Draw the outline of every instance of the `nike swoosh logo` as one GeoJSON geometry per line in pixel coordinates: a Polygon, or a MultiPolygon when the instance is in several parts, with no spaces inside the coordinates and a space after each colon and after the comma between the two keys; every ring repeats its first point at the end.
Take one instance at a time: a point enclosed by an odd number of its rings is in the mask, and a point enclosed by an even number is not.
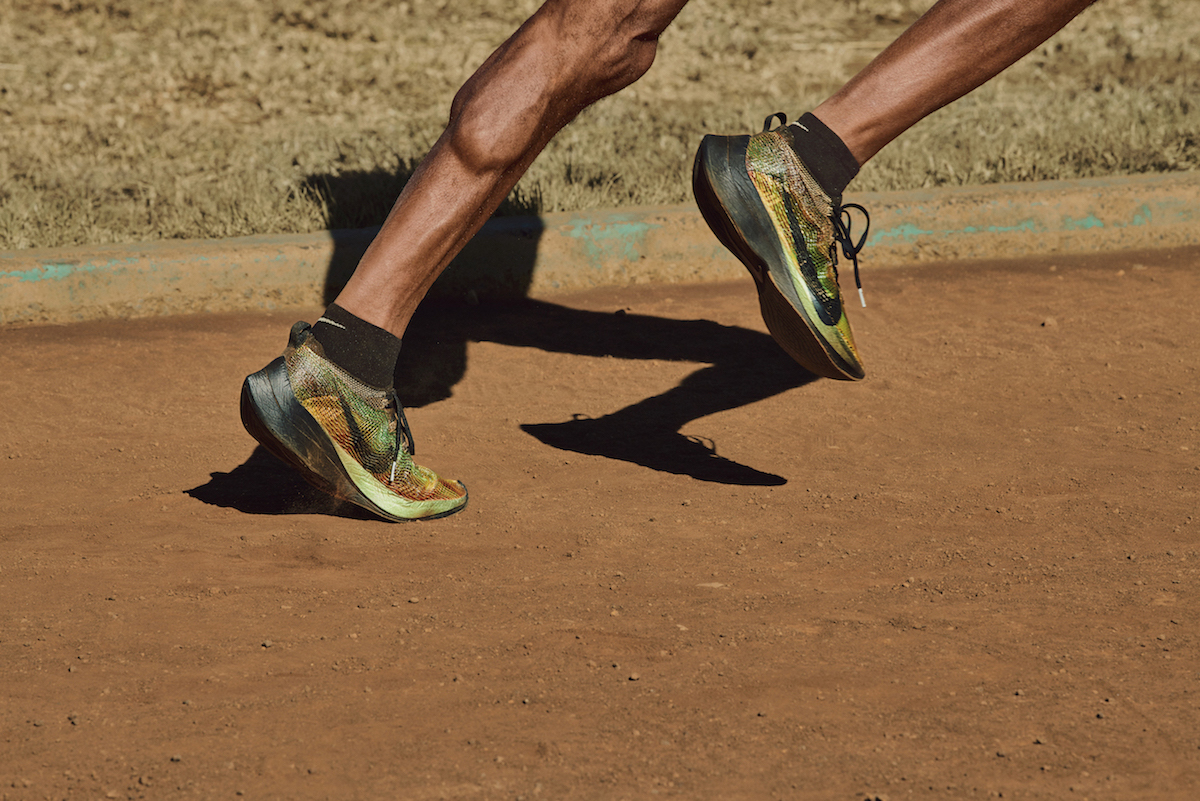
{"type": "Polygon", "coordinates": [[[826,292],[817,275],[815,266],[809,254],[803,231],[798,222],[799,215],[792,194],[785,189],[782,193],[793,245],[801,271],[802,277],[817,301],[817,309],[823,323],[830,326],[836,326],[842,315],[841,297],[831,296],[826,292]]]}

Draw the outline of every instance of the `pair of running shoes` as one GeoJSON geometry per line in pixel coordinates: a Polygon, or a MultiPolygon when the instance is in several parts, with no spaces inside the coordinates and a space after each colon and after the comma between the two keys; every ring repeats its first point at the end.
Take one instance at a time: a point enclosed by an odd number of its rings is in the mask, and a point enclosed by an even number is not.
{"type": "MultiPolygon", "coordinates": [[[[774,130],[769,127],[778,114],[768,118],[761,134],[704,137],[694,161],[693,186],[698,207],[718,239],[744,264],[756,283],[762,316],[773,338],[795,361],[816,375],[843,380],[861,380],[864,372],[847,319],[838,282],[838,249],[853,262],[859,292],[857,255],[867,234],[852,242],[847,208],[856,208],[826,194],[795,151],[786,121],[774,130]]],[[[413,437],[394,389],[366,385],[326,358],[307,322],[294,325],[284,354],[244,380],[241,396],[241,418],[248,432],[270,452],[295,468],[316,488],[392,521],[441,518],[465,507],[469,495],[462,482],[446,479],[415,463],[413,437]]]]}

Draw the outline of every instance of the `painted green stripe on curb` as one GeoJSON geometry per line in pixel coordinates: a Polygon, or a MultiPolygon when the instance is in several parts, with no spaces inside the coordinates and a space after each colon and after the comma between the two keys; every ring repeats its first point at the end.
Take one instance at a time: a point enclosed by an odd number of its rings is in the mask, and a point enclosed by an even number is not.
{"type": "MultiPolygon", "coordinates": [[[[92,319],[325,304],[344,285],[377,229],[200,241],[176,241],[0,253],[0,323],[64,322],[92,319]]],[[[869,208],[872,228],[862,257],[865,270],[939,260],[966,260],[1200,245],[1200,172],[853,195],[846,198],[869,208]]],[[[430,295],[446,297],[540,296],[598,286],[723,280],[744,277],[744,269],[717,242],[692,205],[552,214],[536,218],[502,218],[489,221],[436,283],[430,295]]]]}

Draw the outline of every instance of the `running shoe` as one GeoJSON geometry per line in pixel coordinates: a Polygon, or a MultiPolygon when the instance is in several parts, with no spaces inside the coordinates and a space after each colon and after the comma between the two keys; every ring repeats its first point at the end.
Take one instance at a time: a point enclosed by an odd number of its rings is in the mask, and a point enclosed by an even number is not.
{"type": "Polygon", "coordinates": [[[354,503],[387,520],[398,521],[444,517],[465,507],[468,492],[460,482],[445,479],[413,462],[413,437],[394,389],[381,389],[364,384],[327,359],[306,322],[294,324],[285,353],[261,370],[245,378],[240,403],[242,422],[248,432],[275,456],[298,469],[313,486],[335,497],[354,503]]]}
{"type": "Polygon", "coordinates": [[[858,204],[844,204],[826,194],[795,151],[790,127],[781,113],[768,117],[760,134],[735,136],[705,136],[697,153],[693,173],[693,187],[699,209],[718,239],[744,264],[757,283],[761,314],[773,338],[793,359],[818,376],[856,381],[865,375],[843,306],[837,270],[839,244],[845,257],[853,261],[861,300],[857,255],[866,239],[866,231],[856,243],[851,239],[849,208],[866,213],[858,204]],[[777,129],[769,128],[776,117],[782,122],[777,129]]]}

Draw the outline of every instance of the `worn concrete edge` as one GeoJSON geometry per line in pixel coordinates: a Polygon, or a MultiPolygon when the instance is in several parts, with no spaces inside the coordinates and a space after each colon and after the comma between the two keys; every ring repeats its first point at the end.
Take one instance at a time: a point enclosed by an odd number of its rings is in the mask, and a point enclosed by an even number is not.
{"type": "MultiPolygon", "coordinates": [[[[324,304],[344,285],[377,228],[304,234],[0,252],[0,324],[74,321],[208,311],[228,311],[324,304]]],[[[869,209],[872,221],[861,261],[870,270],[928,261],[996,259],[1022,256],[1200,245],[1200,172],[848,195],[847,199],[869,209]]],[[[743,276],[742,266],[717,243],[693,205],[549,214],[534,218],[499,218],[489,221],[436,283],[431,296],[466,298],[540,296],[598,286],[723,280],[743,276]]]]}

